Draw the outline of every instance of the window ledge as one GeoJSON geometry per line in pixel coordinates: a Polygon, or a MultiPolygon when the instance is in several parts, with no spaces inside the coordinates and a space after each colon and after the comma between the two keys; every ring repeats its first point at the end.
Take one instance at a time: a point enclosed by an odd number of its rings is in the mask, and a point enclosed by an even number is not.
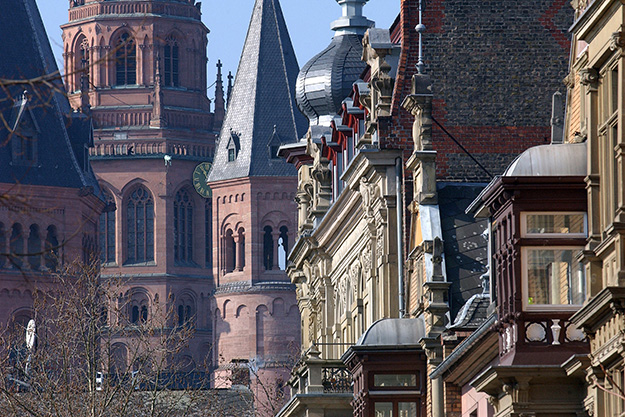
{"type": "Polygon", "coordinates": [[[122,265],[122,266],[127,267],[146,267],[155,266],[157,265],[155,261],[149,261],[147,262],[143,262],[133,263],[127,262],[122,265]]]}

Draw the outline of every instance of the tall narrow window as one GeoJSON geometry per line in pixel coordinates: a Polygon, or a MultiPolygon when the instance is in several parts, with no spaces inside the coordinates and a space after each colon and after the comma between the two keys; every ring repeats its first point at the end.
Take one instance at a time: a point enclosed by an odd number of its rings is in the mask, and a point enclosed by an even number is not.
{"type": "Polygon", "coordinates": [[[272,228],[269,226],[265,226],[263,230],[264,230],[263,241],[263,263],[266,270],[271,270],[273,267],[273,243],[272,228]]]}
{"type": "Polygon", "coordinates": [[[600,82],[598,92],[599,111],[598,136],[598,144],[600,159],[600,190],[602,206],[601,217],[601,223],[605,234],[607,229],[613,224],[618,206],[618,193],[620,186],[618,179],[617,146],[619,142],[618,121],[618,95],[619,87],[618,66],[615,62],[610,64],[600,71],[600,82]]]}
{"type": "Polygon", "coordinates": [[[24,253],[24,248],[23,229],[21,223],[15,223],[12,227],[12,231],[10,241],[11,262],[17,267],[21,267],[22,263],[22,257],[24,253]]]}
{"type": "Polygon", "coordinates": [[[205,218],[205,265],[208,268],[212,268],[212,204],[212,200],[213,199],[209,198],[205,200],[204,206],[205,218]]]}
{"type": "MultiPolygon", "coordinates": [[[[101,263],[115,263],[115,248],[116,244],[115,233],[115,211],[109,210],[100,215],[100,223],[99,227],[100,231],[100,247],[101,263]]],[[[107,208],[112,207],[114,202],[112,195],[108,191],[104,190],[104,194],[107,204],[107,208]]]]}
{"type": "Polygon", "coordinates": [[[39,230],[39,226],[35,224],[30,226],[30,231],[28,239],[28,261],[31,269],[36,270],[40,269],[41,263],[41,240],[39,230]]]}
{"type": "Polygon", "coordinates": [[[288,253],[288,230],[286,226],[282,226],[280,229],[280,233],[278,241],[278,258],[279,268],[282,270],[286,270],[286,264],[288,253]]]}
{"type": "Polygon", "coordinates": [[[57,235],[57,230],[55,226],[51,225],[47,229],[47,233],[45,247],[45,252],[44,256],[46,269],[47,268],[55,271],[59,263],[59,243],[57,235]]]}
{"type": "Polygon", "coordinates": [[[182,189],[176,194],[174,202],[174,257],[176,262],[181,263],[193,263],[193,204],[191,198],[186,190],[182,189]]]}
{"type": "Polygon", "coordinates": [[[242,227],[238,232],[238,240],[237,257],[238,263],[236,266],[239,271],[243,270],[245,266],[245,231],[242,227]]]}
{"type": "Polygon", "coordinates": [[[123,33],[120,37],[117,43],[115,52],[116,60],[115,66],[116,70],[116,85],[131,85],[136,84],[136,48],[135,43],[131,36],[127,33],[123,33]]]}
{"type": "Polygon", "coordinates": [[[81,81],[83,77],[86,77],[87,85],[88,90],[91,60],[90,59],[90,53],[88,41],[84,35],[81,35],[79,39],[76,42],[74,73],[75,73],[74,80],[74,90],[82,90],[82,86],[81,81]]]}
{"type": "Polygon", "coordinates": [[[225,238],[225,272],[231,272],[235,270],[236,264],[236,244],[232,230],[227,230],[225,238]]]}
{"type": "Polygon", "coordinates": [[[142,187],[137,187],[131,194],[127,204],[127,263],[140,263],[154,261],[154,204],[152,198],[147,190],[142,187]]]}
{"type": "Polygon", "coordinates": [[[164,49],[164,82],[166,86],[173,86],[175,87],[179,85],[179,47],[177,41],[174,37],[168,37],[164,49]]]}

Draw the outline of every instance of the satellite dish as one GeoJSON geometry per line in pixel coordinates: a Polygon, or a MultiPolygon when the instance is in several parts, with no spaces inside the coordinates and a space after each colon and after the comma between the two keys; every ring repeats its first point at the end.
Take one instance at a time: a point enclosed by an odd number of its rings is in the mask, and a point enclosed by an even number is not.
{"type": "Polygon", "coordinates": [[[35,322],[32,318],[28,323],[27,325],[25,338],[26,344],[29,350],[33,350],[36,346],[37,339],[35,322]]]}

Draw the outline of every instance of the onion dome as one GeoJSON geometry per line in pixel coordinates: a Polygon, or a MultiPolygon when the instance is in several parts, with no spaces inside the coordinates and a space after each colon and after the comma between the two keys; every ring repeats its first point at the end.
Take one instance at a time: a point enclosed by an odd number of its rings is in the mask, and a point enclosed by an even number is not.
{"type": "Polygon", "coordinates": [[[342,101],[351,93],[353,84],[360,76],[366,66],[362,59],[362,38],[367,29],[373,26],[373,22],[363,16],[362,9],[367,0],[335,0],[343,7],[342,17],[332,23],[331,28],[335,33],[330,45],[304,65],[298,76],[296,87],[296,96],[298,107],[308,118],[311,125],[329,125],[333,116],[340,110],[342,101]]]}

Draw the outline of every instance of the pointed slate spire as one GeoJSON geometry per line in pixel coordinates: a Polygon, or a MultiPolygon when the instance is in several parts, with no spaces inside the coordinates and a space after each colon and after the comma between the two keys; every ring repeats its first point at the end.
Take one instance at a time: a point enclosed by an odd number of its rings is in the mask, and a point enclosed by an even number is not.
{"type": "Polygon", "coordinates": [[[307,127],[306,118],[298,111],[295,101],[295,84],[299,69],[283,15],[278,0],[256,0],[227,112],[221,132],[212,170],[208,182],[252,176],[296,176],[295,168],[273,154],[272,150],[275,146],[276,136],[283,143],[295,142],[303,135],[307,127]],[[228,146],[236,142],[240,146],[228,146]]]}
{"type": "Polygon", "coordinates": [[[218,126],[222,123],[225,113],[224,91],[223,89],[222,70],[223,65],[219,59],[216,65],[217,69],[217,75],[215,89],[215,111],[214,109],[215,117],[215,122],[218,126]]]}
{"type": "Polygon", "coordinates": [[[231,99],[233,85],[232,81],[234,78],[230,70],[228,73],[227,80],[228,78],[227,94],[227,98],[226,108],[228,107],[231,99]]]}

